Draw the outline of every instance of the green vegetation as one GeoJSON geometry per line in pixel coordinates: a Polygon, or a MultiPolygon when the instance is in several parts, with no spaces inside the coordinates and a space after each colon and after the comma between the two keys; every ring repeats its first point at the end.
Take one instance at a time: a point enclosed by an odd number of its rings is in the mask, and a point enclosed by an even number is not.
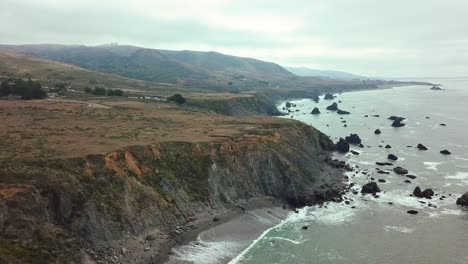
{"type": "Polygon", "coordinates": [[[15,79],[8,79],[1,82],[0,87],[0,96],[10,96],[8,95],[20,96],[24,100],[38,99],[42,99],[46,97],[46,93],[42,88],[41,83],[35,82],[30,79],[27,81],[25,81],[21,78],[17,78],[15,79]]]}
{"type": "Polygon", "coordinates": [[[181,94],[174,94],[174,95],[167,98],[167,101],[172,101],[178,104],[183,104],[187,101],[186,100],[181,94]]]}
{"type": "Polygon", "coordinates": [[[96,86],[94,89],[87,87],[84,88],[84,92],[90,94],[95,95],[106,96],[123,96],[124,94],[124,92],[122,90],[118,89],[107,89],[102,87],[96,86]]]}

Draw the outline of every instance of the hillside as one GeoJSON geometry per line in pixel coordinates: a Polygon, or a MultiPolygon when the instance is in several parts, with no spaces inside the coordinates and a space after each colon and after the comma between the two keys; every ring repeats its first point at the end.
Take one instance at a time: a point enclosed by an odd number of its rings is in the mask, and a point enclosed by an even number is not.
{"type": "Polygon", "coordinates": [[[267,81],[290,78],[295,76],[279,65],[254,59],[231,56],[215,52],[179,51],[173,51],[141,48],[130,46],[97,46],[93,47],[85,46],[41,45],[1,45],[0,50],[12,52],[19,52],[47,59],[75,65],[94,71],[118,74],[125,77],[156,82],[185,84],[208,84],[214,86],[218,84],[226,85],[230,82],[246,80],[267,81]]]}
{"type": "Polygon", "coordinates": [[[317,77],[321,77],[335,79],[351,80],[356,79],[367,79],[367,77],[353,74],[351,73],[341,71],[329,70],[324,70],[312,69],[305,67],[285,67],[285,70],[286,69],[292,73],[299,76],[317,77]]]}

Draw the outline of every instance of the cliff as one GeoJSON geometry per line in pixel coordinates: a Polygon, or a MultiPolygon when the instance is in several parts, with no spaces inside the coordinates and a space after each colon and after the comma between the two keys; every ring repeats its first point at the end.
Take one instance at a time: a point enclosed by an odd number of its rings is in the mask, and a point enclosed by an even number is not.
{"type": "Polygon", "coordinates": [[[261,130],[253,130],[237,137],[227,137],[217,141],[197,143],[183,142],[163,142],[145,146],[131,146],[105,154],[91,155],[81,158],[26,161],[14,164],[5,159],[0,166],[0,259],[8,263],[81,263],[94,258],[89,249],[94,249],[108,241],[136,236],[156,228],[166,237],[175,237],[174,228],[185,227],[199,215],[216,209],[240,207],[250,198],[267,195],[275,197],[294,206],[308,205],[339,197],[342,184],[342,174],[323,162],[334,145],[329,138],[313,128],[298,122],[266,125],[261,130]]]}

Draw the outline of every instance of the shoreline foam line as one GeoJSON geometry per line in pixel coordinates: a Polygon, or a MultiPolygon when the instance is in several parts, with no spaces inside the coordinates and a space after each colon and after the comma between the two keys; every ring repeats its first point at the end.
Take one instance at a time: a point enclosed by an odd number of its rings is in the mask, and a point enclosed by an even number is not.
{"type": "Polygon", "coordinates": [[[254,246],[261,240],[271,231],[282,226],[295,218],[299,218],[301,216],[305,217],[306,212],[308,207],[303,207],[305,208],[300,209],[298,214],[291,212],[290,212],[288,216],[277,225],[267,229],[257,238],[253,240],[251,244],[236,256],[230,261],[229,260],[228,264],[235,264],[239,263],[239,261],[243,260],[245,256],[250,250],[254,246]]]}

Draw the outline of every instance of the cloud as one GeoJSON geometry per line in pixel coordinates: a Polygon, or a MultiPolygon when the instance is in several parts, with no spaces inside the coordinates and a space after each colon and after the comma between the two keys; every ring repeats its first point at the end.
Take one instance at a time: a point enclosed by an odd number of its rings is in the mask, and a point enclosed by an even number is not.
{"type": "Polygon", "coordinates": [[[293,1],[239,0],[112,0],[1,0],[0,5],[0,17],[8,23],[0,23],[0,30],[3,43],[21,44],[28,43],[52,43],[97,45],[102,43],[117,42],[154,48],[175,49],[214,50],[240,56],[248,56],[293,66],[307,66],[348,71],[371,76],[456,76],[468,73],[468,18],[465,13],[468,8],[468,0],[421,0],[405,1],[401,0],[387,1],[365,0],[297,0],[293,1]]]}

